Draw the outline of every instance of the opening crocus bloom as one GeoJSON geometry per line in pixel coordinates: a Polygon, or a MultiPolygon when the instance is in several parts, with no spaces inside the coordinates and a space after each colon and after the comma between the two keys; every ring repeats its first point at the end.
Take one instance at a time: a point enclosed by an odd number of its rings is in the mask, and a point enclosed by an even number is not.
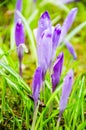
{"type": "Polygon", "coordinates": [[[32,95],[34,100],[35,106],[36,107],[38,101],[40,90],[42,83],[42,69],[39,67],[38,67],[35,72],[33,79],[32,87],[33,93],[32,95]]]}
{"type": "Polygon", "coordinates": [[[74,73],[73,75],[73,70],[70,70],[67,74],[64,79],[63,85],[61,98],[60,101],[60,113],[62,113],[66,107],[68,99],[69,96],[72,88],[73,83],[73,79],[74,73]]]}
{"type": "Polygon", "coordinates": [[[61,32],[61,28],[60,25],[57,25],[54,30],[51,25],[50,17],[47,11],[43,13],[40,18],[38,23],[38,27],[37,31],[34,31],[38,33],[36,35],[37,47],[38,63],[38,67],[39,65],[42,69],[43,73],[43,80],[45,75],[45,74],[47,70],[50,66],[52,61],[53,56],[54,58],[55,52],[57,47],[61,32]]]}
{"type": "Polygon", "coordinates": [[[52,91],[55,92],[53,91],[57,88],[56,87],[58,84],[59,83],[62,70],[63,62],[64,57],[63,53],[60,53],[59,56],[58,56],[56,61],[53,67],[53,74],[51,75],[52,81],[52,91]]]}

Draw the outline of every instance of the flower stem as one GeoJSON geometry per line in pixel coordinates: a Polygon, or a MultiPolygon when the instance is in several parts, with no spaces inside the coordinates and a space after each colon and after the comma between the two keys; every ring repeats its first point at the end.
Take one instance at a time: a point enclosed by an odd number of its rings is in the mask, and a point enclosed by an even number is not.
{"type": "Polygon", "coordinates": [[[34,112],[32,125],[31,130],[35,130],[35,125],[37,117],[38,108],[39,106],[39,102],[38,105],[35,107],[34,112]]]}
{"type": "Polygon", "coordinates": [[[19,73],[22,78],[22,59],[19,59],[19,73]]]}
{"type": "Polygon", "coordinates": [[[62,115],[63,112],[60,112],[59,115],[57,122],[56,130],[59,130],[59,127],[62,115]]]}

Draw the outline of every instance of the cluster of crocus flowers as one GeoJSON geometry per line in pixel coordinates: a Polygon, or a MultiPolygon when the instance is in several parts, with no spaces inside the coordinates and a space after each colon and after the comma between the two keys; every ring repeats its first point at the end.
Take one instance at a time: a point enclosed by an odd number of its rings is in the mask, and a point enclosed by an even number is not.
{"type": "MultiPolygon", "coordinates": [[[[54,61],[54,59],[57,47],[63,42],[64,42],[68,49],[71,54],[72,54],[75,60],[77,56],[73,47],[65,38],[67,33],[72,25],[77,13],[77,8],[73,8],[69,13],[65,20],[64,21],[62,26],[61,28],[60,24],[57,24],[56,27],[53,27],[51,24],[51,22],[49,14],[47,11],[42,14],[40,18],[38,24],[38,28],[34,31],[37,44],[37,50],[38,62],[38,66],[35,72],[33,80],[33,95],[34,103],[37,104],[39,96],[41,85],[42,87],[42,82],[44,81],[45,75],[48,69],[51,68],[52,64],[52,61],[54,61]],[[40,71],[38,71],[39,69],[40,67],[40,71]],[[40,80],[37,79],[39,78],[40,80]]],[[[52,70],[53,70],[51,77],[52,79],[52,92],[54,92],[60,80],[60,77],[62,72],[62,68],[63,64],[64,54],[61,52],[58,56],[52,70]]],[[[68,81],[68,85],[71,86],[71,83],[68,81]]],[[[67,84],[66,84],[64,88],[65,90],[65,88],[67,84]]],[[[65,78],[65,79],[69,80],[67,79],[69,78],[65,78]]],[[[63,98],[60,100],[64,100],[63,98]]]]}
{"type": "MultiPolygon", "coordinates": [[[[41,82],[43,82],[45,77],[45,75],[47,71],[51,66],[53,59],[53,58],[55,54],[56,49],[58,44],[61,32],[61,26],[59,25],[56,26],[53,32],[51,23],[50,18],[50,17],[47,11],[45,12],[41,15],[38,25],[38,28],[35,32],[36,39],[37,43],[37,49],[38,63],[38,67],[40,67],[42,71],[42,75],[41,79],[42,78],[41,82]]],[[[36,91],[36,96],[37,95],[39,95],[40,91],[40,90],[39,88],[37,92],[36,89],[38,87],[36,82],[38,81],[34,80],[34,78],[36,78],[35,74],[37,73],[35,72],[33,80],[33,96],[35,104],[36,104],[37,100],[37,99],[34,98],[35,92],[36,91]],[[34,88],[35,86],[35,90],[34,92],[34,88]]]]}
{"type": "Polygon", "coordinates": [[[22,5],[22,0],[17,0],[15,14],[14,20],[15,22],[15,40],[17,48],[18,57],[19,61],[19,66],[20,76],[22,76],[22,61],[24,49],[23,45],[24,46],[25,39],[24,30],[24,26],[22,22],[22,20],[18,15],[16,12],[16,10],[20,11],[21,13],[22,5]]]}

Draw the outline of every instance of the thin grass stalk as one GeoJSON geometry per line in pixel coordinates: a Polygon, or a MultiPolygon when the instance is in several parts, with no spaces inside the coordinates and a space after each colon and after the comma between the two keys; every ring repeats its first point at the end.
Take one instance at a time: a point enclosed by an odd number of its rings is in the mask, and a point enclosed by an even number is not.
{"type": "Polygon", "coordinates": [[[2,79],[2,107],[1,112],[3,117],[3,112],[5,112],[5,100],[6,88],[6,82],[3,76],[2,79]]]}
{"type": "Polygon", "coordinates": [[[35,128],[35,130],[37,130],[40,122],[43,117],[44,113],[46,112],[49,107],[51,103],[54,99],[58,92],[58,90],[59,92],[62,87],[61,85],[60,87],[56,89],[56,90],[52,95],[48,101],[45,108],[41,114],[38,120],[37,121],[35,128]]]}

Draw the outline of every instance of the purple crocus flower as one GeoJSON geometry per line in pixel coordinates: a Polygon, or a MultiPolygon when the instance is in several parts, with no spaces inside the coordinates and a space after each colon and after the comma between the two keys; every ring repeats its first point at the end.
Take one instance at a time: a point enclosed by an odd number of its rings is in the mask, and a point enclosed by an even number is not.
{"type": "Polygon", "coordinates": [[[19,66],[20,76],[22,76],[22,66],[21,68],[22,61],[24,50],[23,43],[24,45],[25,40],[24,31],[24,27],[21,20],[20,18],[19,21],[18,20],[15,26],[15,40],[17,48],[18,55],[19,61],[19,66]]]}
{"type": "MultiPolygon", "coordinates": [[[[21,67],[23,55],[24,49],[23,44],[24,46],[25,39],[24,30],[24,26],[21,19],[16,13],[15,11],[15,19],[14,17],[15,21],[15,40],[17,48],[18,55],[19,61],[19,66],[20,76],[22,76],[22,67],[21,67]]],[[[16,10],[21,11],[22,1],[23,0],[17,0],[16,6],[16,10]]]]}
{"type": "Polygon", "coordinates": [[[32,96],[34,100],[35,106],[36,107],[38,101],[40,90],[42,83],[42,69],[39,67],[38,67],[35,72],[33,80],[32,88],[33,92],[32,96]]]}
{"type": "MultiPolygon", "coordinates": [[[[38,61],[38,65],[42,67],[44,72],[43,71],[44,76],[46,72],[54,58],[57,46],[63,41],[65,40],[65,37],[73,22],[75,18],[77,12],[77,8],[73,8],[68,15],[64,22],[61,29],[61,26],[58,24],[54,29],[51,25],[50,17],[47,11],[42,14],[39,21],[38,26],[37,32],[36,30],[35,33],[37,43],[37,47],[38,61]],[[47,43],[51,43],[52,45],[52,56],[50,52],[51,48],[50,44],[45,44],[47,43]],[[50,37],[46,37],[45,34],[48,33],[47,35],[50,35],[50,37]],[[46,48],[48,49],[43,49],[46,48]],[[52,42],[51,40],[52,38],[52,42]],[[48,52],[48,56],[47,54],[48,52]],[[48,63],[47,61],[48,59],[48,63]],[[47,30],[49,31],[46,31],[47,30]]],[[[70,53],[71,52],[71,48],[67,48],[70,49],[70,53]]]]}
{"type": "Polygon", "coordinates": [[[43,80],[45,75],[45,74],[47,70],[50,66],[52,61],[53,56],[54,58],[55,52],[57,47],[61,32],[61,28],[60,25],[57,25],[54,30],[53,27],[52,29],[50,17],[47,11],[45,12],[41,15],[38,25],[38,28],[36,33],[38,33],[34,35],[36,35],[37,47],[38,62],[38,66],[40,66],[42,68],[43,72],[43,80]]]}
{"type": "Polygon", "coordinates": [[[59,83],[62,70],[63,62],[64,56],[62,52],[61,52],[57,58],[56,62],[54,63],[53,70],[53,74],[51,75],[52,81],[52,91],[54,92],[56,88],[56,87],[58,84],[59,83]]]}
{"type": "Polygon", "coordinates": [[[73,70],[70,70],[67,74],[64,79],[63,85],[61,98],[60,101],[60,115],[61,115],[66,107],[68,99],[69,96],[72,88],[73,83],[73,79],[74,73],[73,75],[73,70]]]}

